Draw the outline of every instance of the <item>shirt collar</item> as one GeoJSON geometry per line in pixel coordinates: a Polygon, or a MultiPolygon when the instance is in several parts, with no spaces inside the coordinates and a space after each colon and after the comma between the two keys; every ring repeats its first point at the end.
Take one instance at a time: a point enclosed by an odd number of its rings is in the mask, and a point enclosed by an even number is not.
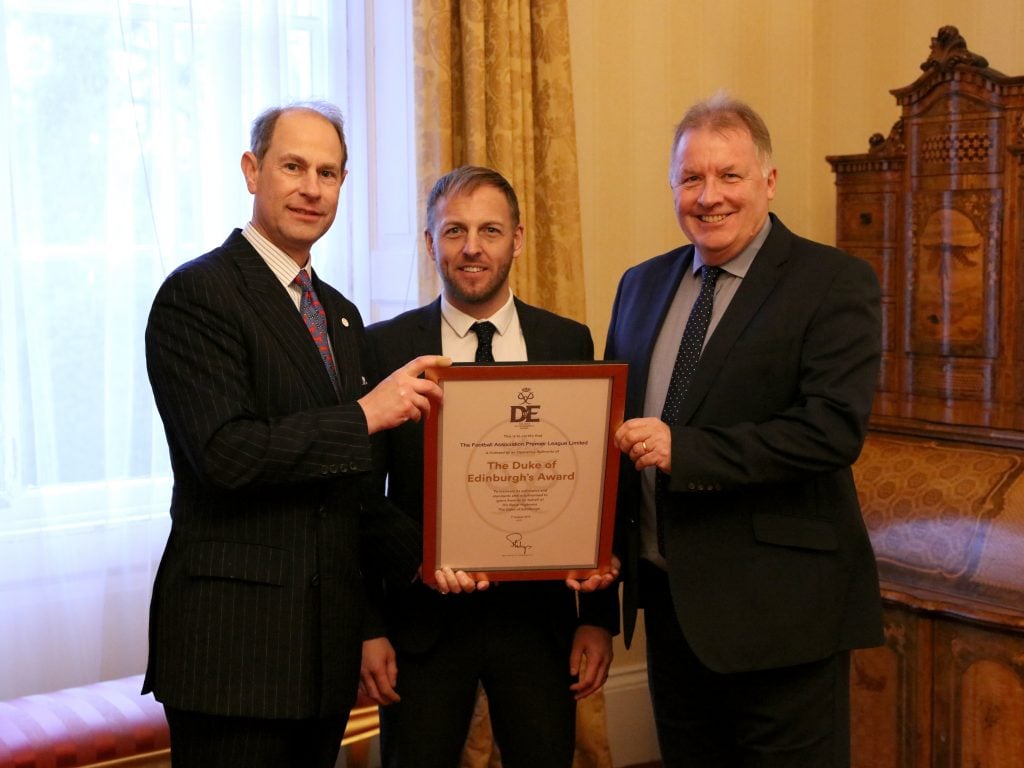
{"type": "MultiPolygon", "coordinates": [[[[769,216],[760,230],[744,250],[720,267],[727,273],[740,278],[745,277],[757,253],[762,246],[771,230],[771,217],[769,216]]],[[[704,265],[701,257],[699,248],[695,248],[693,263],[693,272],[696,276],[704,265]]]]}
{"type": "MultiPolygon", "coordinates": [[[[283,285],[287,287],[293,283],[298,272],[294,260],[283,251],[266,238],[249,221],[242,230],[242,234],[249,242],[283,285]]],[[[303,268],[311,277],[311,258],[303,268]]]]}
{"type": "Polygon", "coordinates": [[[510,289],[508,298],[505,304],[489,318],[475,318],[454,307],[442,294],[441,301],[441,312],[444,319],[459,338],[465,337],[475,322],[489,321],[494,324],[499,335],[504,335],[508,329],[515,315],[514,297],[510,289]]]}

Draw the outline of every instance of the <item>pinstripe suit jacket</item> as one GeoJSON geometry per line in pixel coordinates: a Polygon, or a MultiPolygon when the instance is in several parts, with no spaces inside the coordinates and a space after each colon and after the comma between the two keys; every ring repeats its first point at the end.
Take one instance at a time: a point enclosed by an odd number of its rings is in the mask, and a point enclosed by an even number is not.
{"type": "Polygon", "coordinates": [[[150,655],[144,689],[172,707],[211,714],[281,718],[336,716],[348,710],[356,696],[365,595],[360,556],[410,577],[418,564],[420,543],[403,515],[370,491],[371,446],[364,415],[356,400],[365,390],[363,325],[356,306],[314,275],[313,282],[324,309],[341,382],[340,403],[315,345],[285,288],[237,229],[222,246],[177,269],[162,285],[153,304],[146,333],[147,367],[169,446],[174,478],[171,531],[154,585],[150,622],[150,655]]]}
{"type": "MultiPolygon", "coordinates": [[[[578,623],[600,626],[616,635],[619,627],[618,589],[613,588],[580,595],[578,615],[575,594],[558,581],[503,583],[501,597],[517,599],[524,607],[523,619],[550,623],[559,642],[568,643],[578,623]]],[[[431,648],[439,639],[443,625],[455,611],[474,611],[474,601],[444,599],[420,583],[407,588],[390,590],[386,603],[387,632],[392,642],[402,651],[421,652],[431,648]]],[[[417,355],[442,353],[440,297],[435,302],[368,327],[368,338],[376,372],[387,373],[417,355]]],[[[380,436],[375,470],[387,472],[389,498],[418,524],[422,524],[423,496],[423,424],[418,422],[408,422],[380,436]]],[[[593,359],[593,342],[587,326],[515,299],[515,303],[530,362],[544,362],[593,359]]],[[[479,599],[492,599],[495,592],[477,594],[479,599]]]]}

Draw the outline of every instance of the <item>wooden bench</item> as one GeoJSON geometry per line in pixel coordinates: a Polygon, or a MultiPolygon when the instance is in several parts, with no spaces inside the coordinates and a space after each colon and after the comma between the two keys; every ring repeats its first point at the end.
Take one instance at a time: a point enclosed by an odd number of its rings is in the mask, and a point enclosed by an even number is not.
{"type": "MultiPolygon", "coordinates": [[[[0,702],[0,768],[135,768],[140,766],[167,768],[170,764],[169,735],[162,706],[149,695],[140,695],[142,679],[140,675],[0,702]]],[[[342,744],[348,768],[365,768],[368,762],[369,740],[379,732],[376,706],[361,699],[351,714],[342,744]]]]}

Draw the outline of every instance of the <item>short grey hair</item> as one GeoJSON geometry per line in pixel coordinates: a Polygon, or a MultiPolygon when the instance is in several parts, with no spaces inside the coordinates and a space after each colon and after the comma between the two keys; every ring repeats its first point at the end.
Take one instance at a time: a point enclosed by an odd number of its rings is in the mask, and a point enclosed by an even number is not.
{"type": "Polygon", "coordinates": [[[344,120],[340,109],[330,102],[318,100],[292,102],[285,105],[268,108],[252,122],[250,137],[250,150],[255,156],[258,162],[262,162],[271,142],[276,123],[280,116],[288,112],[302,110],[314,112],[328,120],[337,132],[342,147],[342,171],[344,171],[347,160],[347,148],[344,130],[344,120]]]}
{"type": "Polygon", "coordinates": [[[676,151],[683,136],[687,131],[706,127],[718,131],[733,129],[746,129],[752,137],[763,174],[766,178],[772,169],[772,146],[770,134],[766,124],[759,114],[746,103],[730,96],[725,91],[720,91],[711,97],[692,105],[676,127],[670,155],[670,182],[674,183],[672,176],[676,151]]]}

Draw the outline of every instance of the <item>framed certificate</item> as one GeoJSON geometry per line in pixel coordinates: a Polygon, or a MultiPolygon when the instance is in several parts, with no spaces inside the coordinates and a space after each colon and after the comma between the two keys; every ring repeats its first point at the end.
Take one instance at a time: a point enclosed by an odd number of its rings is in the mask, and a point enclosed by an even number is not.
{"type": "Polygon", "coordinates": [[[584,579],[610,567],[620,452],[611,439],[623,418],[627,365],[623,363],[584,363],[459,365],[434,369],[427,374],[443,388],[443,405],[430,411],[425,423],[424,478],[424,579],[433,583],[435,568],[446,566],[468,572],[475,580],[584,579]]]}

